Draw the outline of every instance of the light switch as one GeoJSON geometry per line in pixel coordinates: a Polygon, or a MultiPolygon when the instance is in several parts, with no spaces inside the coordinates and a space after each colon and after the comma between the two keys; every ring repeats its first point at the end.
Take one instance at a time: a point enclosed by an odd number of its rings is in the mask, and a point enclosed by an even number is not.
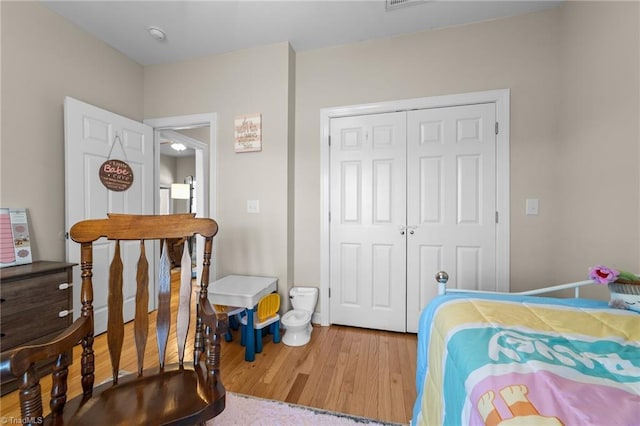
{"type": "Polygon", "coordinates": [[[526,215],[538,215],[539,211],[539,199],[535,198],[530,198],[532,199],[526,199],[526,215]]]}
{"type": "Polygon", "coordinates": [[[247,200],[247,213],[259,213],[259,200],[247,200]]]}

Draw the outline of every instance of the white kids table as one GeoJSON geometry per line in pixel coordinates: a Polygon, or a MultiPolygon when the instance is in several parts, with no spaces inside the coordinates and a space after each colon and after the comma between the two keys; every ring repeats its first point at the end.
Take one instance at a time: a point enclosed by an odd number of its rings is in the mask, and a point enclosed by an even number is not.
{"type": "Polygon", "coordinates": [[[245,341],[245,361],[251,362],[255,360],[255,341],[254,318],[255,308],[259,301],[262,297],[273,292],[277,291],[277,278],[271,277],[248,276],[236,275],[228,275],[208,285],[208,292],[211,303],[219,305],[242,307],[247,308],[247,333],[245,341]]]}

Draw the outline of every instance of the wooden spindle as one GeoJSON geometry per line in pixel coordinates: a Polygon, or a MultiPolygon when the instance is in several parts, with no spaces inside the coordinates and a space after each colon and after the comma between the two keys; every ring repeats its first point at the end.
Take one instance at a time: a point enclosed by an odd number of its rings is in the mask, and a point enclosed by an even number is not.
{"type": "Polygon", "coordinates": [[[66,352],[65,352],[58,355],[56,362],[52,370],[52,382],[50,406],[51,412],[54,416],[61,414],[67,399],[67,388],[68,366],[68,361],[66,352]]]}
{"type": "Polygon", "coordinates": [[[156,336],[158,348],[159,364],[161,369],[164,368],[167,343],[170,329],[170,271],[171,267],[166,239],[163,244],[163,248],[158,267],[158,307],[156,325],[156,336]]]}
{"type": "Polygon", "coordinates": [[[120,240],[115,241],[115,253],[110,267],[109,276],[108,315],[108,323],[107,338],[112,367],[113,384],[118,383],[119,366],[124,334],[123,303],[123,296],[122,292],[123,282],[123,265],[120,253],[120,240]]]}
{"type": "Polygon", "coordinates": [[[190,317],[190,309],[192,286],[191,288],[192,272],[192,260],[188,249],[188,245],[184,244],[183,254],[181,261],[181,276],[179,294],[178,309],[176,323],[176,336],[178,351],[179,364],[183,366],[184,360],[184,353],[189,325],[190,317]]]}
{"type": "Polygon", "coordinates": [[[141,375],[144,367],[144,356],[148,335],[148,311],[149,293],[148,289],[149,283],[149,272],[148,274],[149,265],[147,260],[144,240],[140,240],[140,256],[137,265],[137,270],[136,279],[137,283],[136,296],[136,308],[134,328],[135,340],[137,353],[138,369],[138,375],[141,375]]]}
{"type": "MultiPolygon", "coordinates": [[[[89,318],[92,325],[90,330],[93,330],[93,321],[94,317],[93,304],[93,292],[92,277],[93,259],[92,242],[85,242],[81,244],[81,257],[83,260],[81,264],[81,306],[81,317],[89,318]]],[[[81,381],[84,397],[90,397],[92,393],[95,376],[95,364],[93,346],[94,337],[93,331],[81,340],[82,349],[81,362],[81,381]]]]}
{"type": "Polygon", "coordinates": [[[21,412],[22,416],[22,424],[36,424],[39,420],[42,424],[43,410],[41,395],[41,390],[34,364],[32,364],[29,368],[22,376],[19,384],[21,412]]]}
{"type": "Polygon", "coordinates": [[[193,361],[194,365],[198,363],[201,355],[203,353],[204,349],[203,327],[202,320],[199,313],[200,310],[199,303],[196,303],[196,324],[194,340],[194,350],[193,354],[194,358],[193,361]]]}

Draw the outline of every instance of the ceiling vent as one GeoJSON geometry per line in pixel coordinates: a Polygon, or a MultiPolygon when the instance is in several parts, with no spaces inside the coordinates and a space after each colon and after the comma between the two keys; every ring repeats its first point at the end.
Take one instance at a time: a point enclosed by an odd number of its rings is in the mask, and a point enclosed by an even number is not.
{"type": "Polygon", "coordinates": [[[386,0],[386,10],[389,11],[398,9],[406,6],[424,3],[428,0],[386,0]]]}

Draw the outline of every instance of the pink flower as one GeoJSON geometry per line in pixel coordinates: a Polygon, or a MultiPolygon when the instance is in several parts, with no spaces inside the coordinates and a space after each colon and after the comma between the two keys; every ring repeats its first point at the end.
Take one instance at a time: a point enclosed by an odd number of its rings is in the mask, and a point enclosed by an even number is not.
{"type": "Polygon", "coordinates": [[[620,274],[620,272],[614,269],[606,267],[607,266],[598,265],[589,269],[589,278],[599,284],[608,284],[613,282],[617,279],[620,274]]]}

